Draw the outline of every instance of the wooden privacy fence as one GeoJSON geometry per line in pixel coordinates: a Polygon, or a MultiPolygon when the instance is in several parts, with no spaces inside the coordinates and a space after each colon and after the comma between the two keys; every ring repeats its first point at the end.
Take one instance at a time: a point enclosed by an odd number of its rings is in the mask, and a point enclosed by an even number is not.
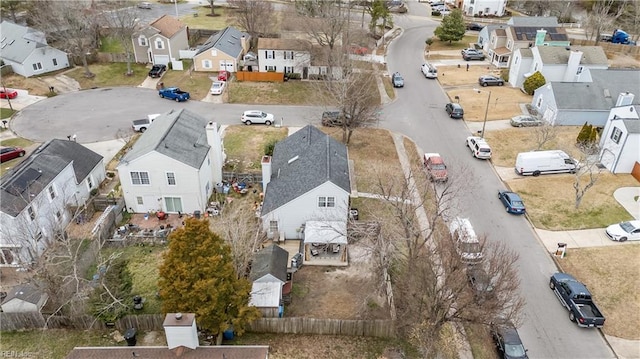
{"type": "MultiPolygon", "coordinates": [[[[605,52],[610,52],[623,54],[627,54],[633,56],[640,56],[640,46],[636,46],[620,44],[609,43],[609,42],[600,41],[597,45],[602,47],[605,52]]],[[[595,46],[595,40],[591,40],[570,38],[571,46],[595,46]]]]}
{"type": "Polygon", "coordinates": [[[395,338],[395,333],[393,321],[389,320],[351,320],[329,319],[301,318],[294,317],[292,318],[260,318],[251,323],[247,329],[248,332],[269,333],[308,334],[333,335],[366,336],[374,337],[395,338]]]}
{"type": "Polygon", "coordinates": [[[152,314],[130,315],[124,317],[109,325],[108,325],[92,316],[88,315],[68,317],[70,316],[54,316],[48,317],[38,312],[12,313],[4,313],[0,312],[0,331],[11,331],[28,329],[47,328],[52,329],[97,330],[101,330],[109,328],[115,328],[121,331],[125,331],[129,328],[134,328],[144,331],[154,331],[163,330],[164,315],[160,314],[152,314]]]}
{"type": "Polygon", "coordinates": [[[239,81],[262,82],[284,82],[284,73],[278,72],[258,72],[238,71],[236,74],[236,80],[239,81]]]}

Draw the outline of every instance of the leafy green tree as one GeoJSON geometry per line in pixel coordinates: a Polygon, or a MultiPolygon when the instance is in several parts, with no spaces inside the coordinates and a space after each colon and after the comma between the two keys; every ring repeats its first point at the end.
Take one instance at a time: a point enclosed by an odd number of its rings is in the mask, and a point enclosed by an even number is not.
{"type": "Polygon", "coordinates": [[[369,11],[371,18],[369,27],[371,32],[376,35],[377,31],[377,28],[381,28],[384,37],[384,32],[387,25],[393,26],[393,20],[392,15],[384,0],[374,0],[369,11]],[[378,24],[379,20],[382,20],[382,25],[378,24]]]}
{"type": "Polygon", "coordinates": [[[592,126],[585,122],[580,131],[576,139],[576,143],[580,146],[583,146],[589,143],[592,131],[592,126]]]}
{"type": "Polygon", "coordinates": [[[523,84],[523,88],[526,93],[530,95],[533,95],[535,90],[545,85],[546,81],[546,80],[542,74],[538,71],[536,71],[533,75],[529,76],[524,82],[523,84]]]}
{"type": "Polygon", "coordinates": [[[169,247],[159,268],[159,287],[164,312],[186,312],[195,313],[199,327],[217,336],[219,344],[222,339],[222,332],[232,327],[238,335],[243,334],[245,326],[260,315],[257,308],[249,306],[251,284],[246,278],[238,278],[233,265],[233,260],[229,245],[215,233],[211,232],[207,221],[190,218],[185,221],[185,226],[173,232],[169,238],[169,247]]]}
{"type": "Polygon", "coordinates": [[[447,41],[450,43],[453,41],[459,41],[463,39],[466,30],[466,26],[463,19],[462,12],[458,9],[452,11],[450,15],[444,16],[442,20],[441,25],[435,29],[434,34],[442,41],[447,41]]]}
{"type": "Polygon", "coordinates": [[[100,277],[97,288],[95,289],[90,298],[90,304],[93,315],[106,322],[112,322],[122,317],[128,313],[130,309],[129,305],[132,304],[132,297],[131,293],[132,285],[132,278],[125,259],[121,257],[115,257],[104,266],[100,266],[99,271],[100,277]]]}

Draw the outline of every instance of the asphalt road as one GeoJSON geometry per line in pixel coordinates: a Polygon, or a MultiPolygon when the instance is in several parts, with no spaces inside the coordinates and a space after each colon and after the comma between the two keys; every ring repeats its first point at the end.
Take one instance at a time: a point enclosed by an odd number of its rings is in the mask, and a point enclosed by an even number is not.
{"type": "MultiPolygon", "coordinates": [[[[568,313],[560,304],[548,287],[549,276],[557,269],[525,218],[506,214],[496,195],[504,186],[488,161],[474,159],[464,145],[465,139],[470,133],[463,121],[449,119],[444,110],[448,98],[437,82],[423,77],[419,69],[423,59],[424,40],[431,35],[438,23],[429,19],[425,5],[407,1],[410,15],[395,15],[395,22],[404,29],[404,33],[390,45],[387,61],[390,73],[400,70],[405,80],[405,87],[397,90],[397,99],[384,109],[381,126],[409,136],[426,152],[440,152],[447,162],[451,178],[464,188],[457,206],[459,212],[450,214],[469,217],[477,232],[495,241],[506,241],[520,256],[518,267],[520,273],[522,293],[527,300],[522,326],[519,331],[531,358],[615,358],[598,330],[581,329],[568,320],[568,313]]],[[[318,124],[322,108],[287,106],[255,106],[224,104],[214,104],[196,101],[181,103],[159,98],[156,91],[142,88],[104,88],[60,95],[29,106],[19,113],[12,122],[12,128],[20,136],[39,142],[55,138],[65,139],[75,133],[81,144],[122,138],[123,131],[131,131],[131,121],[149,114],[185,108],[220,124],[237,124],[243,110],[260,109],[274,114],[277,119],[282,119],[284,126],[302,126],[310,123],[318,124]]]]}
{"type": "Polygon", "coordinates": [[[580,328],[568,320],[568,314],[548,286],[549,276],[558,270],[525,218],[507,214],[497,197],[497,191],[505,187],[489,163],[472,157],[469,150],[464,146],[465,138],[471,134],[462,121],[449,119],[444,110],[444,104],[448,102],[448,98],[436,81],[425,79],[419,70],[423,57],[424,41],[440,23],[427,19],[426,6],[408,1],[410,16],[395,16],[395,24],[405,29],[404,33],[390,45],[387,60],[389,72],[400,71],[404,77],[405,87],[396,91],[397,99],[385,108],[385,127],[393,131],[407,134],[426,152],[439,152],[448,163],[450,177],[465,188],[457,203],[458,215],[469,217],[477,233],[484,233],[490,241],[506,241],[519,255],[518,268],[521,281],[521,292],[527,302],[519,332],[531,358],[614,358],[614,355],[598,330],[580,328]]]}

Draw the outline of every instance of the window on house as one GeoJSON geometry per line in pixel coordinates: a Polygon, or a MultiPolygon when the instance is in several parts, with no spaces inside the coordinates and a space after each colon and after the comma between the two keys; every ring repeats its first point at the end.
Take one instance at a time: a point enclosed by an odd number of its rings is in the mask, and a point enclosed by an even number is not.
{"type": "Polygon", "coordinates": [[[541,108],[542,102],[542,96],[540,96],[537,101],[536,106],[537,108],[541,108]]]}
{"type": "Polygon", "coordinates": [[[60,220],[61,216],[61,212],[59,211],[57,211],[56,214],[56,219],[60,220]]]}
{"type": "Polygon", "coordinates": [[[58,64],[57,61],[58,60],[54,58],[55,59],[52,59],[54,67],[55,66],[59,65],[58,64]]]}
{"type": "Polygon", "coordinates": [[[274,72],[276,71],[276,67],[274,66],[265,66],[265,70],[269,72],[274,72]]]}
{"type": "Polygon", "coordinates": [[[514,64],[517,64],[519,60],[519,57],[515,57],[514,60],[514,64]]]}
{"type": "Polygon", "coordinates": [[[33,64],[33,69],[34,71],[41,70],[42,70],[42,66],[40,62],[36,63],[33,64]]]}
{"type": "Polygon", "coordinates": [[[212,68],[212,61],[208,60],[203,60],[202,63],[203,68],[210,69],[212,68]]]}
{"type": "Polygon", "coordinates": [[[470,4],[474,4],[475,2],[475,0],[471,0],[470,3],[470,4]]]}
{"type": "Polygon", "coordinates": [[[284,72],[287,73],[292,73],[294,72],[294,68],[290,66],[288,66],[284,68],[284,72]]]}
{"type": "Polygon", "coordinates": [[[149,176],[148,172],[130,172],[131,180],[133,185],[149,185],[150,183],[149,176]]]}
{"type": "Polygon", "coordinates": [[[90,175],[87,179],[87,184],[90,191],[94,186],[91,176],[90,175]]]}
{"type": "Polygon", "coordinates": [[[211,56],[216,57],[217,57],[217,50],[213,49],[211,51],[211,56]]]}
{"type": "Polygon", "coordinates": [[[266,59],[274,59],[275,57],[275,51],[271,50],[267,50],[266,49],[265,54],[266,59]]]}
{"type": "Polygon", "coordinates": [[[319,69],[319,73],[322,75],[326,75],[327,73],[327,68],[325,67],[320,67],[319,69]]]}
{"type": "Polygon", "coordinates": [[[171,172],[167,172],[166,177],[167,175],[167,184],[171,186],[177,185],[176,184],[175,173],[171,172]]]}
{"type": "Polygon", "coordinates": [[[139,46],[143,46],[144,47],[148,46],[147,39],[144,37],[139,37],[138,40],[139,46]]]}
{"type": "Polygon", "coordinates": [[[322,196],[318,197],[318,207],[325,208],[331,207],[335,207],[335,197],[327,197],[322,196]]]}
{"type": "Polygon", "coordinates": [[[160,39],[156,39],[155,42],[155,48],[158,49],[164,49],[164,42],[160,39]]]}
{"type": "Polygon", "coordinates": [[[286,59],[293,60],[294,58],[294,52],[292,51],[284,51],[284,59],[286,59]]]}
{"type": "Polygon", "coordinates": [[[138,205],[142,205],[144,204],[143,201],[143,197],[141,196],[136,196],[136,201],[138,205]]]}
{"type": "Polygon", "coordinates": [[[584,68],[582,67],[584,66],[579,66],[577,70],[576,75],[577,75],[581,74],[584,68]]]}
{"type": "Polygon", "coordinates": [[[48,188],[48,190],[49,196],[51,200],[55,199],[56,195],[55,191],[53,187],[53,185],[48,188]]]}
{"type": "Polygon", "coordinates": [[[35,215],[35,211],[32,205],[27,208],[29,218],[31,221],[35,220],[36,216],[35,215]]]}
{"type": "Polygon", "coordinates": [[[534,67],[534,71],[535,73],[538,69],[538,63],[536,63],[534,67]]]}
{"type": "Polygon", "coordinates": [[[510,51],[512,48],[513,43],[512,40],[508,40],[507,43],[507,47],[510,51]]]}
{"type": "Polygon", "coordinates": [[[622,135],[622,131],[619,128],[615,127],[614,128],[611,135],[611,139],[617,144],[619,144],[620,139],[622,135]]]}
{"type": "Polygon", "coordinates": [[[272,233],[278,233],[278,221],[270,221],[269,226],[269,231],[272,233]]]}

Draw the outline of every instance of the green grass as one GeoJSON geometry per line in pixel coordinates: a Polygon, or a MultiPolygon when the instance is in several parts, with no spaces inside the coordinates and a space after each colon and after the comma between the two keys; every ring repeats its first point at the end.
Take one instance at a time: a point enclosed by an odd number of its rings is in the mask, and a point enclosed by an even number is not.
{"type": "Polygon", "coordinates": [[[309,105],[323,105],[321,99],[329,97],[317,94],[322,90],[321,86],[313,82],[293,81],[294,80],[280,83],[240,82],[232,82],[228,84],[229,102],[234,103],[261,104],[309,105]]]}
{"type": "Polygon", "coordinates": [[[131,86],[137,86],[144,81],[147,76],[148,70],[145,65],[132,63],[131,65],[134,74],[130,76],[126,76],[127,68],[126,63],[111,63],[107,64],[93,64],[89,66],[90,71],[96,76],[92,78],[86,78],[84,75],[84,68],[80,66],[69,72],[66,75],[73,78],[78,81],[82,89],[88,89],[96,87],[131,86]]]}
{"type": "Polygon", "coordinates": [[[73,348],[77,346],[122,346],[124,343],[117,343],[109,336],[109,332],[97,330],[85,331],[73,331],[58,329],[49,329],[47,330],[36,330],[13,332],[2,332],[0,336],[3,354],[14,350],[17,354],[21,354],[26,358],[61,359],[66,357],[73,348]]]}
{"type": "MultiPolygon", "coordinates": [[[[209,16],[212,10],[207,6],[196,7],[198,17],[191,14],[178,18],[190,28],[197,29],[213,29],[220,30],[229,25],[228,23],[230,18],[229,15],[231,10],[226,8],[215,6],[214,8],[216,16],[209,16]]],[[[207,1],[202,1],[202,3],[207,3],[207,1]]]]}
{"type": "Polygon", "coordinates": [[[457,50],[465,49],[469,47],[469,43],[475,43],[477,40],[477,36],[469,35],[465,35],[460,41],[456,42],[451,42],[451,43],[444,41],[440,41],[435,35],[433,38],[433,43],[429,47],[429,51],[457,50]]]}
{"type": "Polygon", "coordinates": [[[122,44],[119,39],[112,37],[102,37],[100,40],[100,52],[109,53],[123,53],[124,51],[122,44]]]}
{"type": "Polygon", "coordinates": [[[11,117],[17,111],[6,108],[0,108],[0,119],[7,119],[11,117]]]}

